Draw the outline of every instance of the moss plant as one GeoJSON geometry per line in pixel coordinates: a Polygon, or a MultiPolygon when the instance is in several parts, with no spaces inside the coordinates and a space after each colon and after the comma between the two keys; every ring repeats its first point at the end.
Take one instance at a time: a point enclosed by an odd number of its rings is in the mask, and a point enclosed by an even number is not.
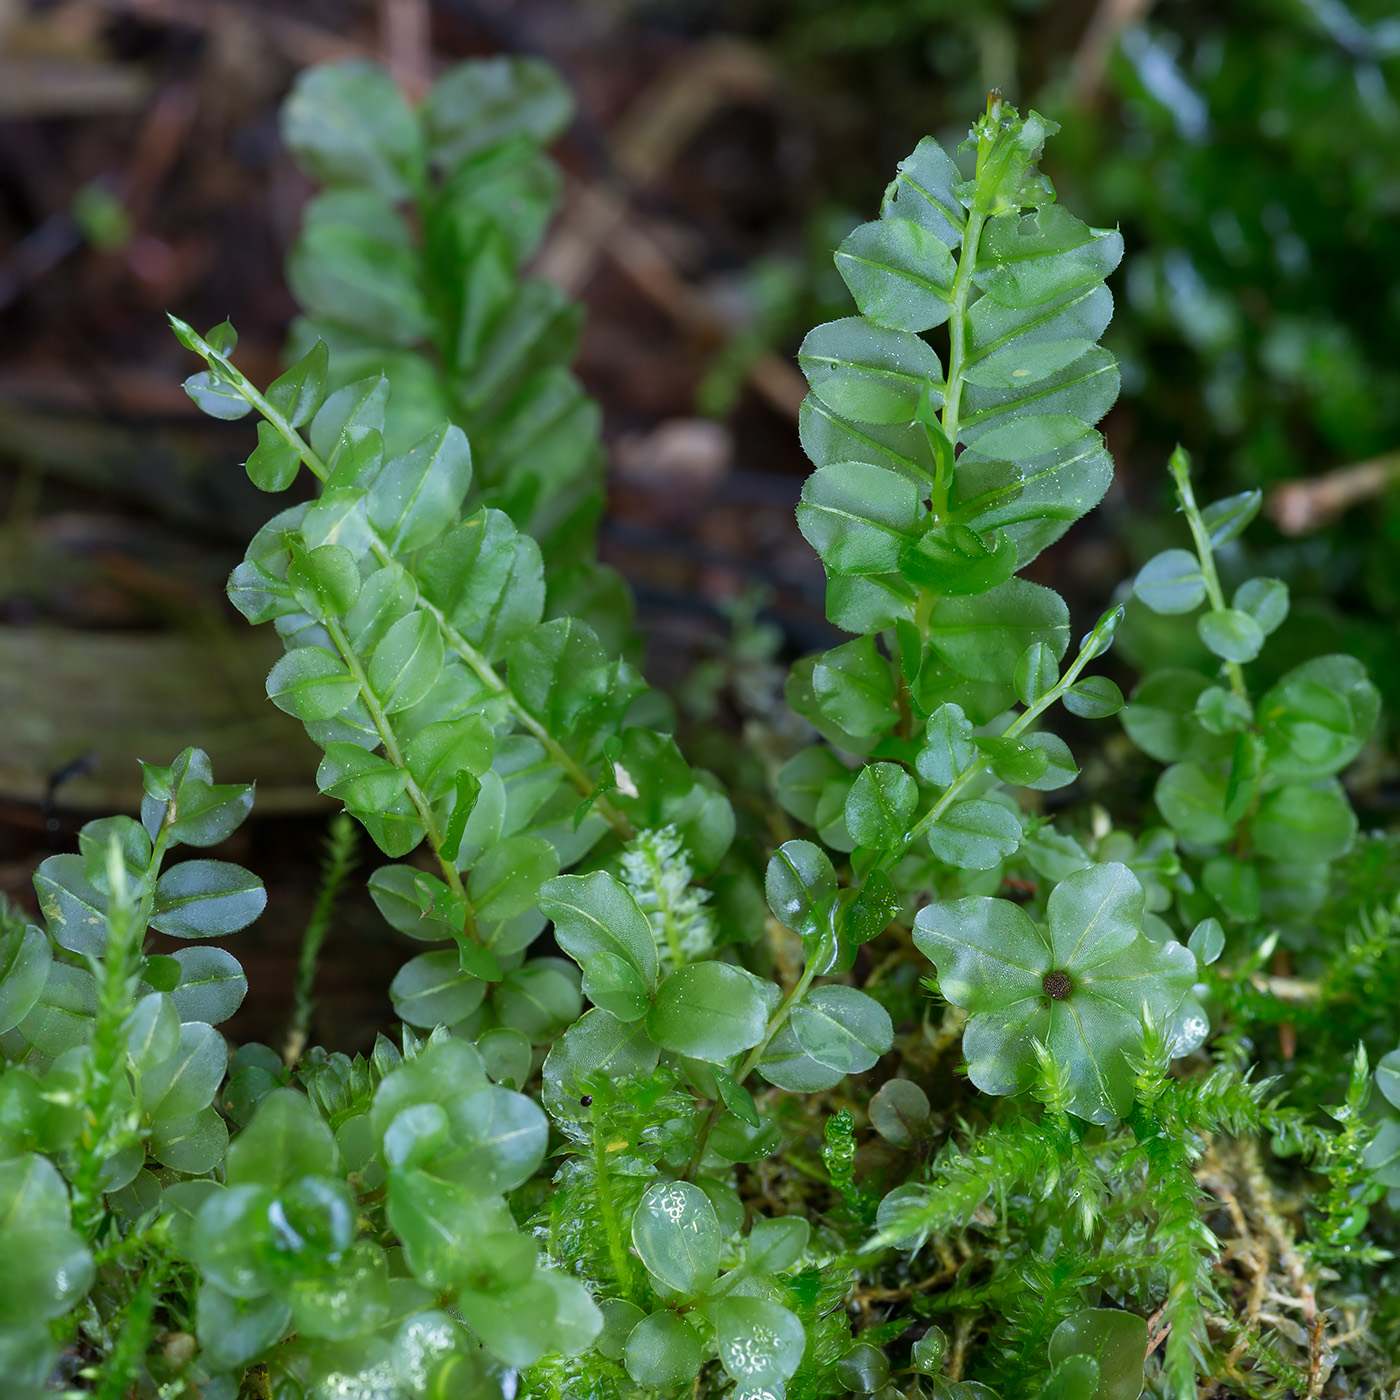
{"type": "Polygon", "coordinates": [[[626,603],[583,548],[598,505],[596,415],[567,370],[577,310],[518,271],[546,224],[558,180],[541,148],[568,116],[568,95],[540,64],[493,59],[448,72],[415,111],[374,67],[346,64],[305,74],[287,108],[288,141],[323,185],[291,262],[300,358],[263,390],[236,368],[233,328],[174,330],[204,365],[186,387],[210,413],[260,420],[249,476],[275,494],[309,472],[312,496],[273,515],[228,581],[234,606],[285,642],[266,691],[325,751],[318,780],[380,852],[367,885],[388,926],[424,945],[388,988],[403,1031],[363,1057],[305,1045],[313,973],[356,843],[338,824],[303,961],[292,1047],[228,1046],[215,1028],[243,999],[242,970],[220,944],[263,910],[257,877],[221,860],[169,856],[224,840],[249,813],[252,791],[218,784],[197,749],[146,772],[142,818],[107,817],[38,870],[42,928],[0,909],[0,1398],[64,1390],[218,1400],[503,1400],[513,1397],[1065,1397],[1352,1394],[1393,1384],[1397,1314],[1389,1262],[1400,1136],[1393,1008],[1400,993],[1391,837],[1362,837],[1342,777],[1377,723],[1377,692],[1352,657],[1322,655],[1280,675],[1255,665],[1289,615],[1285,585],[1259,577],[1224,595],[1216,560],[1258,511],[1258,492],[1199,505],[1183,453],[1171,459],[1183,543],[1148,562],[1130,586],[1141,602],[1199,639],[1202,667],[1144,674],[1129,700],[1097,668],[1124,616],[1116,602],[1076,641],[1065,602],[1022,571],[1103,497],[1114,468],[1096,426],[1118,392],[1114,358],[1100,346],[1122,241],[1062,208],[1036,164],[1054,125],[992,97],[956,159],[930,139],[901,164],[882,205],[835,253],[860,314],[812,330],[798,357],[812,385],[800,429],[813,464],[797,520],[827,570],[829,616],[851,639],[793,666],[786,694],[808,737],[742,804],[677,748],[662,701],[621,654],[626,603]],[[1075,805],[1076,756],[1053,726],[1062,711],[1125,733],[1159,771],[1147,821],[1075,805]],[[172,957],[146,951],[148,929],[186,940],[172,957]],[[1284,1019],[1298,1038],[1291,1061],[1267,1048],[1284,1019]],[[801,831],[752,863],[769,829],[801,831]]]}

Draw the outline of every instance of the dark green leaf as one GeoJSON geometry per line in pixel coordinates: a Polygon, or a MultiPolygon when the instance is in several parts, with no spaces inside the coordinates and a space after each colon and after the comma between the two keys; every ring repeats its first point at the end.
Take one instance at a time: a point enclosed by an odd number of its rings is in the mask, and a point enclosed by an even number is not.
{"type": "Polygon", "coordinates": [[[646,1022],[648,1033],[662,1048],[721,1065],[740,1052],[758,1044],[766,1032],[769,1011],[764,984],[744,970],[725,963],[709,962],[690,965],[676,970],[661,983],[646,1022]]]}
{"type": "Polygon", "coordinates": [[[155,907],[149,924],[153,929],[177,937],[217,937],[238,931],[257,919],[266,905],[266,892],[260,880],[242,867],[226,862],[201,859],[186,861],[169,869],[160,877],[155,890],[155,907]]]}

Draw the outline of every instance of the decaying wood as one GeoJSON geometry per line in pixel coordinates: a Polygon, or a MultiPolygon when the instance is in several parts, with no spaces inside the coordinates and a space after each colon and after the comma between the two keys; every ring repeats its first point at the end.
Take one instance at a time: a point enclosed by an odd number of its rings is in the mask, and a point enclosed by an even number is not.
{"type": "Polygon", "coordinates": [[[96,761],[63,785],[58,804],[78,811],[135,811],[142,795],[138,760],[166,764],[188,744],[207,750],[218,782],[258,781],[257,808],[262,813],[314,810],[325,804],[314,786],[318,752],[300,728],[266,702],[264,677],[283,649],[277,637],[260,632],[213,629],[203,634],[82,631],[39,627],[0,627],[0,714],[5,715],[5,742],[0,748],[0,798],[41,804],[49,794],[51,776],[81,754],[92,753],[96,761]]]}

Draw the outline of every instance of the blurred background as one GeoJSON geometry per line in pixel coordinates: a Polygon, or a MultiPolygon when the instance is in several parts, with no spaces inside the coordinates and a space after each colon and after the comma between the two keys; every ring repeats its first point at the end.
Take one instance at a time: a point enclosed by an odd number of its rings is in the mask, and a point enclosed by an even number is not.
{"type": "MultiPolygon", "coordinates": [[[[0,0],[0,891],[24,903],[37,861],[72,846],[81,820],[137,804],[137,757],[165,763],[188,742],[208,748],[221,781],[258,779],[258,806],[235,854],[268,881],[271,910],[238,947],[256,996],[231,1029],[235,1038],[274,1039],[284,1020],[324,822],[310,741],[263,698],[262,679],[280,644],[249,629],[223,600],[223,579],[271,508],[240,471],[254,428],[203,418],[179,386],[194,367],[166,328],[166,310],[204,328],[230,316],[240,331],[238,363],[258,383],[277,374],[294,304],[282,268],[311,188],[279,143],[278,107],[299,69],[350,55],[381,59],[410,94],[455,60],[494,53],[532,53],[556,65],[577,97],[578,117],[554,153],[566,175],[564,209],[534,267],[587,305],[578,374],[601,403],[611,463],[602,555],[633,584],[648,676],[676,695],[682,723],[779,723],[785,661],[841,640],[824,618],[822,569],[792,519],[806,468],[795,416],[805,387],[792,357],[808,327],[852,310],[830,256],[923,134],[956,146],[993,87],[1061,123],[1044,163],[1063,201],[1092,224],[1120,226],[1129,252],[1111,284],[1118,308],[1105,341],[1123,363],[1123,397],[1103,425],[1118,471],[1107,502],[1034,567],[1087,626],[1147,555],[1181,539],[1167,504],[1165,458],[1178,440],[1195,455],[1201,497],[1262,487],[1268,519],[1251,533],[1249,565],[1289,582],[1299,623],[1265,663],[1272,672],[1324,651],[1350,649],[1367,661],[1393,709],[1400,700],[1400,331],[1400,16],[1390,0],[586,0],[0,0]]],[[[347,1050],[363,1046],[389,1011],[384,988],[402,958],[370,904],[345,906],[321,978],[319,1035],[347,1050]]],[[[1135,615],[1115,656],[1126,685],[1136,656],[1195,661],[1191,630],[1135,615]]],[[[1400,793],[1388,737],[1368,754],[1360,785],[1373,820],[1392,818],[1400,793]]],[[[1087,788],[1124,782],[1111,741],[1087,788]]]]}

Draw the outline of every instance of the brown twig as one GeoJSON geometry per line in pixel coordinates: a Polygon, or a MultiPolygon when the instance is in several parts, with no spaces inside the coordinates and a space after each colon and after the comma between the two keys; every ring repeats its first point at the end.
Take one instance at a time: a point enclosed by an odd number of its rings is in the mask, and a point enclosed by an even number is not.
{"type": "Polygon", "coordinates": [[[431,84],[432,72],[430,5],[427,0],[380,0],[379,13],[380,49],[387,67],[402,92],[412,101],[421,100],[431,84]]]}
{"type": "Polygon", "coordinates": [[[1070,68],[1070,93],[1074,106],[1090,109],[1096,101],[1109,58],[1120,34],[1126,28],[1145,17],[1152,7],[1153,0],[1100,0],[1081,39],[1070,68]]]}
{"type": "Polygon", "coordinates": [[[1400,449],[1313,478],[1282,483],[1270,494],[1264,509],[1283,534],[1295,536],[1311,533],[1327,524],[1352,507],[1381,494],[1400,476],[1400,449]]]}

